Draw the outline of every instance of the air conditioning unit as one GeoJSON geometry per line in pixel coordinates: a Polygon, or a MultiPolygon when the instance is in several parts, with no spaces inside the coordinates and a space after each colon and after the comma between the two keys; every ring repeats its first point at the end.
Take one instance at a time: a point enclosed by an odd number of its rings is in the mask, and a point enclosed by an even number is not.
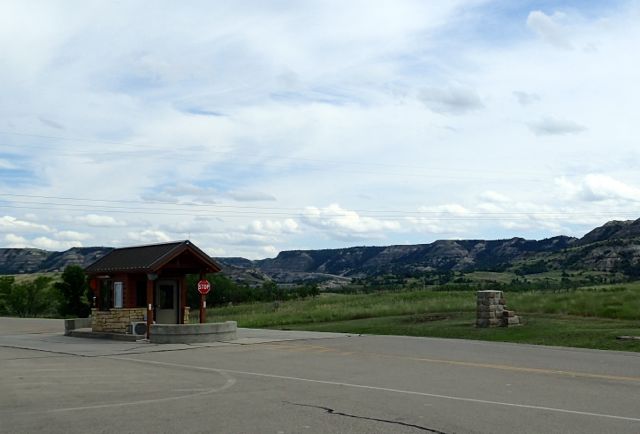
{"type": "Polygon", "coordinates": [[[142,321],[138,321],[140,322],[131,322],[131,334],[135,335],[136,336],[146,336],[147,330],[147,323],[142,321]]]}

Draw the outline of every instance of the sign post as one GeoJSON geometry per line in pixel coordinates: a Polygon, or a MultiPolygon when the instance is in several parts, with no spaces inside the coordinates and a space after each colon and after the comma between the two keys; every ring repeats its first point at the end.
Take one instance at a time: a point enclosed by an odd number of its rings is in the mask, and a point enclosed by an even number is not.
{"type": "Polygon", "coordinates": [[[200,314],[199,318],[201,323],[206,323],[206,295],[210,292],[211,286],[209,282],[205,279],[201,279],[197,285],[197,289],[201,296],[200,305],[200,314]]]}

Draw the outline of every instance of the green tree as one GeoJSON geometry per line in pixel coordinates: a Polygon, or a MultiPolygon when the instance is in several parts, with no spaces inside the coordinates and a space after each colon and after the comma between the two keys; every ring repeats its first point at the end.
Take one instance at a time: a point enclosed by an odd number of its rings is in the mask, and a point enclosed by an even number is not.
{"type": "Polygon", "coordinates": [[[292,289],[290,298],[297,298],[316,297],[320,293],[318,285],[315,283],[308,282],[303,285],[292,289]]]}
{"type": "Polygon", "coordinates": [[[266,301],[270,301],[283,300],[284,296],[284,291],[275,282],[271,280],[266,280],[268,281],[264,281],[261,288],[263,293],[264,298],[266,301]]]}
{"type": "Polygon", "coordinates": [[[2,276],[0,279],[0,314],[8,314],[8,310],[6,304],[6,300],[10,293],[12,289],[15,279],[13,276],[2,276]]]}
{"type": "Polygon", "coordinates": [[[313,283],[305,285],[307,288],[307,296],[310,296],[314,298],[318,296],[320,293],[320,289],[317,283],[313,283]]]}
{"type": "Polygon", "coordinates": [[[7,314],[23,317],[34,317],[42,314],[49,310],[56,303],[49,290],[50,286],[51,278],[42,276],[32,281],[19,283],[12,282],[8,287],[2,288],[8,290],[4,294],[4,304],[7,314]]]}
{"type": "Polygon", "coordinates": [[[88,284],[87,286],[86,276],[82,267],[75,265],[71,265],[66,267],[62,275],[62,282],[57,282],[55,286],[60,295],[59,314],[63,316],[87,317],[90,312],[90,307],[85,301],[87,298],[88,284]]]}

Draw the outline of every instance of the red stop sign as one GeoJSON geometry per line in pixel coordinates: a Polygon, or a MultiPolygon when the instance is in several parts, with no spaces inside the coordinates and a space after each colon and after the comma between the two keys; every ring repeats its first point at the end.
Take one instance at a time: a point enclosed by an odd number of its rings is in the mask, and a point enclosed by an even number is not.
{"type": "Polygon", "coordinates": [[[200,294],[207,295],[210,291],[211,287],[210,283],[206,280],[200,280],[197,285],[197,288],[200,294]]]}

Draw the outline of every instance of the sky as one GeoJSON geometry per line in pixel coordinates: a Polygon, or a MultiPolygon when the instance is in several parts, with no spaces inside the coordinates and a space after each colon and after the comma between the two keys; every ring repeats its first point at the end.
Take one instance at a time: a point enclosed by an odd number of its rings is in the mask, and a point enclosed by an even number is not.
{"type": "Polygon", "coordinates": [[[580,236],[607,221],[640,219],[640,83],[640,1],[626,1],[397,0],[385,1],[59,1],[5,0],[0,5],[0,247],[30,247],[59,251],[82,246],[126,246],[189,239],[213,256],[273,257],[282,250],[427,243],[440,239],[546,238],[558,235],[580,236]]]}

